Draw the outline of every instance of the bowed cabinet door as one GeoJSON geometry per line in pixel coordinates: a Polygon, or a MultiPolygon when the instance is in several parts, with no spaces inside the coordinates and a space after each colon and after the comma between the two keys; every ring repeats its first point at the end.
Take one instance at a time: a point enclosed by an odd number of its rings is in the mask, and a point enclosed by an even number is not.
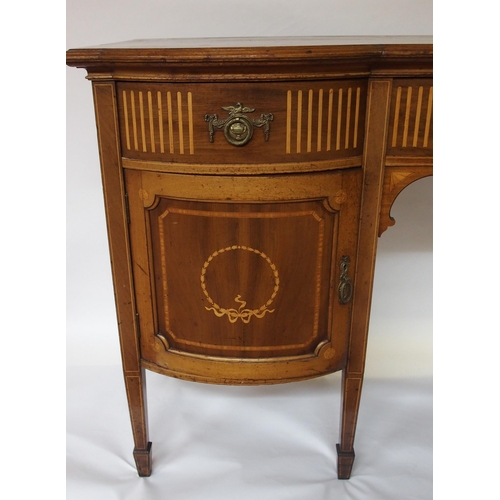
{"type": "Polygon", "coordinates": [[[128,200],[135,293],[140,329],[141,355],[143,366],[158,372],[185,379],[212,383],[239,384],[275,383],[314,377],[341,369],[345,364],[350,322],[350,303],[356,258],[356,244],[359,215],[361,169],[355,168],[322,173],[292,175],[246,176],[188,175],[126,170],[126,189],[128,200]]]}

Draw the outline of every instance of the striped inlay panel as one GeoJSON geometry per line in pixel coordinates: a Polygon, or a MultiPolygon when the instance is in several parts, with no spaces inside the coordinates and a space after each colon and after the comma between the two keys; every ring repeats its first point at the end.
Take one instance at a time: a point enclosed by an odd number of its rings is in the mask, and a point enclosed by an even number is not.
{"type": "Polygon", "coordinates": [[[390,147],[395,148],[427,148],[432,147],[432,120],[433,98],[433,87],[430,85],[413,85],[403,86],[397,85],[393,91],[393,104],[392,131],[390,128],[390,147]]]}
{"type": "Polygon", "coordinates": [[[193,102],[192,93],[149,91],[122,90],[123,115],[125,127],[125,145],[127,150],[132,151],[178,154],[194,154],[193,119],[193,102]]]}
{"type": "Polygon", "coordinates": [[[287,91],[286,144],[285,149],[287,154],[345,150],[354,149],[360,146],[359,142],[361,87],[348,87],[339,89],[328,88],[287,91]]]}

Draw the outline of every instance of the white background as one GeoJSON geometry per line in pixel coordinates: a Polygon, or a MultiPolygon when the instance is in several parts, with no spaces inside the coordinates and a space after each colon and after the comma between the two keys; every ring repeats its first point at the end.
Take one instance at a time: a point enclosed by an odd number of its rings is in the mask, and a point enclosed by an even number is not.
{"type": "MultiPolygon", "coordinates": [[[[413,183],[397,199],[391,212],[398,222],[380,238],[373,302],[365,385],[355,448],[357,455],[351,481],[337,481],[335,449],[340,404],[338,375],[292,385],[257,388],[210,387],[149,375],[149,407],[154,473],[150,479],[138,479],[133,469],[132,444],[120,367],[118,340],[110,272],[91,88],[83,70],[67,68],[67,419],[67,492],[69,500],[94,498],[198,500],[243,498],[304,499],[356,498],[371,499],[432,498],[432,178],[413,183]]],[[[383,35],[432,35],[432,5],[430,1],[364,0],[355,3],[323,0],[238,2],[225,0],[199,1],[67,1],[67,49],[139,38],[246,36],[383,35]]]]}
{"type": "MultiPolygon", "coordinates": [[[[357,457],[350,482],[336,481],[334,444],[338,419],[338,380],[333,376],[302,383],[263,388],[248,388],[237,401],[246,402],[242,413],[234,409],[235,394],[230,388],[180,382],[163,376],[150,379],[150,415],[155,473],[147,480],[138,480],[131,459],[132,443],[116,346],[107,254],[90,90],[81,70],[69,69],[65,78],[64,51],[71,47],[143,37],[245,35],[430,34],[431,4],[420,1],[285,2],[187,1],[153,2],[54,2],[6,3],[2,18],[2,165],[0,206],[2,275],[2,341],[1,386],[5,489],[9,499],[23,499],[47,492],[52,499],[199,498],[308,498],[377,498],[386,491],[373,485],[377,473],[382,487],[394,487],[398,498],[429,498],[430,420],[428,375],[415,379],[415,364],[409,366],[414,390],[398,361],[412,358],[396,345],[397,355],[375,362],[384,350],[383,329],[375,326],[376,318],[395,314],[387,301],[379,302],[387,310],[373,309],[367,372],[356,443],[357,457]],[[277,423],[284,414],[297,419],[285,454],[277,423]],[[91,328],[77,336],[80,312],[102,333],[97,344],[83,340],[96,334],[91,328]],[[97,244],[79,260],[77,231],[97,244]],[[214,429],[222,422],[229,430],[230,445],[218,453],[215,444],[227,444],[214,429]],[[269,422],[259,435],[237,426],[239,414],[251,431],[254,423],[269,422]],[[68,205],[67,286],[65,267],[65,201],[68,205]],[[78,287],[77,266],[93,276],[78,287]],[[421,488],[405,487],[420,474],[426,478],[421,488]],[[67,394],[65,398],[65,334],[68,345],[67,394]],[[65,92],[67,96],[67,162],[65,156],[65,92]],[[249,409],[261,409],[276,418],[263,419],[249,409]],[[78,182],[89,195],[78,199],[78,182]],[[86,365],[77,366],[81,347],[86,365]],[[84,199],[87,217],[78,217],[84,199]],[[203,460],[187,468],[189,457],[203,460]],[[398,383],[406,384],[403,391],[393,390],[398,383]],[[79,165],[80,155],[87,162],[83,170],[79,165]],[[222,459],[233,469],[219,468],[222,459]],[[251,458],[238,470],[233,465],[251,458]],[[66,299],[68,327],[64,324],[66,299]],[[66,459],[68,492],[65,488],[66,459]]],[[[494,454],[499,445],[498,354],[498,159],[495,155],[500,111],[494,78],[498,43],[498,15],[483,4],[434,2],[435,74],[435,121],[434,295],[436,306],[434,316],[434,451],[436,498],[495,498],[497,466],[494,454]]],[[[395,285],[394,298],[411,305],[425,302],[426,292],[404,300],[404,284],[395,285]]],[[[389,244],[403,229],[403,221],[397,213],[398,223],[385,234],[379,244],[389,244]]],[[[380,248],[375,295],[382,300],[379,283],[384,249],[380,248]]],[[[410,187],[402,193],[401,203],[407,206],[410,187]]],[[[429,374],[428,355],[419,367],[429,374]]]]}
{"type": "MultiPolygon", "coordinates": [[[[251,36],[370,35],[432,35],[432,5],[430,1],[364,0],[354,4],[324,0],[300,1],[270,1],[236,2],[216,0],[203,2],[197,0],[177,1],[67,1],[67,48],[141,38],[182,37],[251,36]]],[[[106,365],[119,363],[119,350],[111,282],[91,87],[83,69],[67,68],[67,185],[68,359],[68,365],[106,365]]],[[[372,316],[371,339],[381,344],[369,359],[370,374],[381,376],[431,376],[432,255],[432,177],[411,185],[396,200],[392,213],[398,223],[386,231],[380,240],[372,316]]]]}

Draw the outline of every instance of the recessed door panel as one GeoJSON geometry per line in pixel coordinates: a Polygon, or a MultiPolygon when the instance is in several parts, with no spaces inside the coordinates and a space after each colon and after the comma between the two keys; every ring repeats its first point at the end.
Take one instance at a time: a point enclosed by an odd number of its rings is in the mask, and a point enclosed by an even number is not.
{"type": "Polygon", "coordinates": [[[188,202],[162,197],[155,208],[149,212],[148,222],[151,230],[159,332],[173,348],[191,353],[250,358],[311,354],[319,343],[327,339],[328,293],[330,278],[331,252],[337,213],[326,209],[321,200],[303,202],[255,203],[188,202]]]}

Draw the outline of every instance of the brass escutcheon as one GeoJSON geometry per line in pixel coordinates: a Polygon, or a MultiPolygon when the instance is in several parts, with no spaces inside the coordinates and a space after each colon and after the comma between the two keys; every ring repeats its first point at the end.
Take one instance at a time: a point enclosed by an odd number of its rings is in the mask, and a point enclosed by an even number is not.
{"type": "Polygon", "coordinates": [[[338,296],[340,304],[345,304],[349,303],[352,298],[353,292],[353,288],[351,279],[348,275],[348,271],[350,262],[350,258],[347,256],[343,256],[340,261],[340,276],[338,288],[338,296]]]}
{"type": "Polygon", "coordinates": [[[209,134],[209,139],[212,144],[214,141],[214,136],[216,129],[223,129],[224,135],[227,141],[234,146],[244,146],[252,139],[254,127],[262,128],[263,130],[266,143],[269,138],[270,123],[274,118],[273,113],[265,114],[261,114],[260,119],[254,119],[245,115],[245,113],[252,113],[256,109],[243,106],[240,102],[233,106],[221,107],[229,113],[229,117],[225,119],[219,119],[217,114],[205,114],[205,121],[208,122],[209,134]]]}

